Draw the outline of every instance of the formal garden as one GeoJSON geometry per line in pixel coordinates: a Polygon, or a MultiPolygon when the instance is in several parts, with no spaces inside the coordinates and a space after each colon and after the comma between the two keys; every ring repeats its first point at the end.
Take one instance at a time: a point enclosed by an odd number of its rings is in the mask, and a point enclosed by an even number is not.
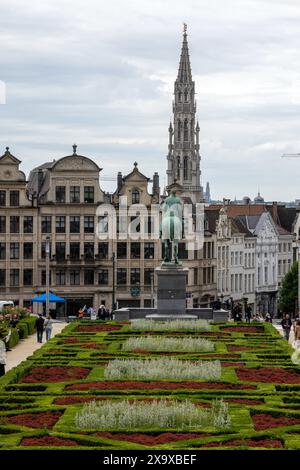
{"type": "Polygon", "coordinates": [[[205,321],[193,322],[141,322],[73,322],[19,366],[6,374],[0,381],[0,449],[96,449],[125,450],[129,449],[194,450],[225,449],[300,449],[300,368],[291,361],[292,349],[271,324],[243,324],[227,323],[209,324],[205,321]]]}

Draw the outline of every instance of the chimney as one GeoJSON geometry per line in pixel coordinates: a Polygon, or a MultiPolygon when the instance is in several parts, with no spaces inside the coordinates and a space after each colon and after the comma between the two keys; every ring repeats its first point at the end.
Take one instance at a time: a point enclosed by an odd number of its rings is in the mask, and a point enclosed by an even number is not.
{"type": "Polygon", "coordinates": [[[122,173],[120,172],[118,172],[117,177],[117,190],[119,191],[121,189],[123,182],[122,173]]]}
{"type": "Polygon", "coordinates": [[[159,180],[159,176],[157,172],[155,172],[153,176],[153,191],[152,189],[153,195],[159,196],[160,194],[159,180]]]}
{"type": "Polygon", "coordinates": [[[273,201],[272,206],[272,215],[273,221],[277,224],[279,223],[278,218],[278,206],[277,202],[273,201]]]}

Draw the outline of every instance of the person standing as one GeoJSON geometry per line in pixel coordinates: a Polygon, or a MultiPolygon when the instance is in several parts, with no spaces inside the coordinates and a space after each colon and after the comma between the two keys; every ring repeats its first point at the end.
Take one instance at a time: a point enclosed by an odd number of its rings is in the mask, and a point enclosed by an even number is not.
{"type": "Polygon", "coordinates": [[[294,329],[294,345],[296,349],[299,349],[300,347],[300,320],[298,320],[295,322],[294,329]]]}
{"type": "Polygon", "coordinates": [[[6,335],[4,331],[0,331],[0,377],[1,377],[5,374],[6,356],[7,358],[6,351],[6,343],[8,343],[11,334],[11,330],[10,329],[8,335],[6,335]]]}
{"type": "Polygon", "coordinates": [[[44,322],[44,327],[46,335],[46,341],[50,340],[51,338],[52,331],[53,325],[53,321],[50,315],[49,314],[44,322]]]}
{"type": "Polygon", "coordinates": [[[282,318],[281,324],[284,334],[286,340],[289,341],[289,337],[291,328],[292,326],[292,322],[290,318],[289,314],[285,314],[283,320],[282,318]]]}
{"type": "Polygon", "coordinates": [[[44,324],[45,320],[42,315],[43,314],[39,314],[37,319],[35,323],[35,327],[37,332],[37,342],[42,343],[42,340],[44,328],[44,324]]]}
{"type": "Polygon", "coordinates": [[[251,321],[252,314],[252,310],[250,306],[249,305],[246,307],[245,318],[247,323],[250,323],[251,321]]]}

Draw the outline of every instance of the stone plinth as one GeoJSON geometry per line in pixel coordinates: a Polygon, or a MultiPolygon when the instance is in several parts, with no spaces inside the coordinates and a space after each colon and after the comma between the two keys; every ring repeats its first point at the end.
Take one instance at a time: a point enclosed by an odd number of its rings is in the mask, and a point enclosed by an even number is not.
{"type": "Polygon", "coordinates": [[[186,312],[186,285],[188,272],[188,268],[184,268],[173,264],[165,267],[163,266],[156,268],[157,280],[157,313],[160,315],[184,315],[186,312]]]}

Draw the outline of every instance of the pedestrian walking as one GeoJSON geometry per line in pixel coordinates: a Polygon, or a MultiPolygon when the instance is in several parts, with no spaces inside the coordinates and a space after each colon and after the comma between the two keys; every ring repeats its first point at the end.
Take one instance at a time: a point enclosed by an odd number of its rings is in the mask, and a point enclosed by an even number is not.
{"type": "Polygon", "coordinates": [[[98,315],[99,319],[104,320],[106,319],[106,309],[104,304],[101,304],[98,311],[98,315]]]}
{"type": "Polygon", "coordinates": [[[52,331],[53,325],[53,321],[51,316],[49,314],[44,322],[44,328],[46,335],[46,341],[50,340],[51,338],[52,331]]]}
{"type": "Polygon", "coordinates": [[[249,323],[251,322],[252,312],[252,310],[250,306],[249,305],[246,307],[245,316],[246,322],[249,323]]]}
{"type": "Polygon", "coordinates": [[[284,334],[285,339],[288,341],[289,341],[289,337],[291,328],[292,326],[292,322],[290,318],[289,314],[285,314],[283,320],[282,318],[281,324],[284,334]]]}
{"type": "Polygon", "coordinates": [[[37,319],[35,323],[36,330],[37,332],[37,342],[42,343],[42,340],[44,328],[44,324],[45,320],[42,315],[43,314],[39,314],[37,319]]]}

